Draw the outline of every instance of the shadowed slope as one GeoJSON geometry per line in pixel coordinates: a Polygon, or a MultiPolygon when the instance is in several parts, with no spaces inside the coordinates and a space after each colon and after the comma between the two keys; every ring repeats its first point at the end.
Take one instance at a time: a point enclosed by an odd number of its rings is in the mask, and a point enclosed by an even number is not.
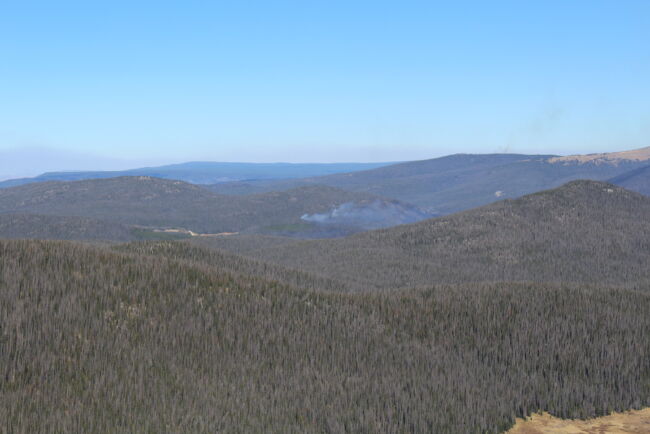
{"type": "Polygon", "coordinates": [[[647,196],[650,196],[650,165],[620,175],[609,180],[612,183],[633,191],[638,192],[647,196]]]}

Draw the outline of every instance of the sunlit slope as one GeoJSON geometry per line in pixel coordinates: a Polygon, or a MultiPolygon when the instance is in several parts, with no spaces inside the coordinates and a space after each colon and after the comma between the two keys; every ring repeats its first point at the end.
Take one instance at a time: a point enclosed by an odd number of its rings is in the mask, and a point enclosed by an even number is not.
{"type": "Polygon", "coordinates": [[[605,153],[600,153],[577,155],[573,155],[561,157],[554,157],[548,160],[552,163],[568,164],[569,163],[577,163],[581,164],[592,163],[603,165],[608,164],[619,164],[632,161],[646,162],[650,161],[650,147],[647,147],[638,149],[625,151],[605,153]]]}
{"type": "Polygon", "coordinates": [[[527,419],[518,419],[516,425],[506,434],[645,434],[650,432],[650,409],[644,409],[642,410],[630,411],[622,413],[616,413],[609,415],[587,420],[568,420],[556,418],[547,413],[541,414],[535,414],[527,419]]]}

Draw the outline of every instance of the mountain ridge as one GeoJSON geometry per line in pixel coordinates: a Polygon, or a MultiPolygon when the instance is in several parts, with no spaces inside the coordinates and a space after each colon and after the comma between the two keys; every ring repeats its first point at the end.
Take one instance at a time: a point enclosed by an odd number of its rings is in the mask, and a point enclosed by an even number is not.
{"type": "Polygon", "coordinates": [[[650,161],[650,146],[632,150],[614,152],[587,154],[581,154],[559,157],[553,157],[549,159],[549,162],[554,163],[577,163],[582,164],[586,163],[603,164],[617,164],[623,161],[650,161]]]}
{"type": "Polygon", "coordinates": [[[11,179],[0,182],[0,188],[4,188],[37,182],[54,181],[65,181],[110,178],[125,176],[148,176],[166,179],[178,180],[198,184],[208,184],[229,181],[253,179],[268,179],[301,177],[354,171],[378,167],[393,163],[246,163],[210,162],[197,161],[169,165],[110,171],[79,171],[47,172],[34,177],[11,179]]]}
{"type": "Polygon", "coordinates": [[[549,161],[557,156],[551,155],[499,154],[457,154],[434,159],[402,163],[359,172],[300,179],[225,183],[210,186],[211,190],[223,194],[244,194],[293,188],[299,185],[319,184],[328,185],[345,190],[365,192],[413,204],[432,214],[446,215],[484,205],[503,198],[514,198],[546,189],[557,187],[567,182],[578,179],[606,180],[646,165],[645,161],[627,160],[617,160],[616,164],[587,162],[583,163],[553,163],[549,161]]]}

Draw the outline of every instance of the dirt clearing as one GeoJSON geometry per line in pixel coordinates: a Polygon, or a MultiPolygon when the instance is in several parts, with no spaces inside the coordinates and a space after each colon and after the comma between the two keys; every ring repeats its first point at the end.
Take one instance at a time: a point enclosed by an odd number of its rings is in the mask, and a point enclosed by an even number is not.
{"type": "Polygon", "coordinates": [[[518,419],[515,425],[507,434],[545,434],[549,433],[566,434],[607,434],[650,433],[650,407],[642,410],[637,410],[620,413],[614,413],[610,415],[598,418],[583,421],[581,420],[567,420],[556,418],[546,413],[540,414],[536,414],[526,420],[518,419]]]}

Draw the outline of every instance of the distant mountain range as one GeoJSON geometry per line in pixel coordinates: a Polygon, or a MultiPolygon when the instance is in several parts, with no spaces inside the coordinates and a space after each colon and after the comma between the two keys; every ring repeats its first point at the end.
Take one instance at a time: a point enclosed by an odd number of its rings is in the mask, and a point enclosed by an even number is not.
{"type": "Polygon", "coordinates": [[[376,164],[297,164],[192,163],[118,172],[76,172],[42,175],[35,178],[0,182],[0,213],[5,215],[0,223],[0,236],[9,237],[80,239],[161,239],[236,232],[308,238],[338,237],[363,231],[417,222],[431,217],[451,214],[506,199],[513,198],[555,187],[576,179],[604,180],[650,196],[650,147],[638,150],[613,153],[570,156],[500,154],[478,155],[459,154],[435,159],[386,165],[376,164]],[[258,178],[242,182],[223,182],[202,186],[171,178],[190,179],[197,183],[246,176],[258,178]],[[157,177],[147,175],[114,177],[123,173],[153,174],[157,177]],[[74,181],[63,181],[58,179],[93,178],[74,181]],[[315,173],[328,175],[298,177],[315,173]],[[354,170],[346,173],[334,173],[343,170],[354,170]]]}
{"type": "MultiPolygon", "coordinates": [[[[650,148],[618,153],[563,157],[544,155],[493,154],[481,155],[458,154],[429,160],[401,163],[359,172],[289,180],[274,180],[226,183],[209,186],[213,191],[224,194],[248,194],[293,188],[297,186],[319,184],[351,191],[365,192],[414,204],[432,214],[445,215],[487,204],[502,199],[519,197],[523,195],[559,186],[567,182],[579,179],[608,180],[650,165],[650,148]]],[[[635,184],[630,184],[630,188],[637,188],[635,184]]]]}
{"type": "Polygon", "coordinates": [[[298,178],[317,176],[371,169],[387,165],[392,163],[233,163],[211,162],[190,162],[186,163],[134,169],[119,171],[78,171],[45,173],[36,177],[6,180],[0,183],[0,188],[4,188],[37,182],[54,181],[66,181],[107,178],[127,176],[147,176],[168,179],[179,180],[195,184],[211,184],[229,181],[298,178]]]}

